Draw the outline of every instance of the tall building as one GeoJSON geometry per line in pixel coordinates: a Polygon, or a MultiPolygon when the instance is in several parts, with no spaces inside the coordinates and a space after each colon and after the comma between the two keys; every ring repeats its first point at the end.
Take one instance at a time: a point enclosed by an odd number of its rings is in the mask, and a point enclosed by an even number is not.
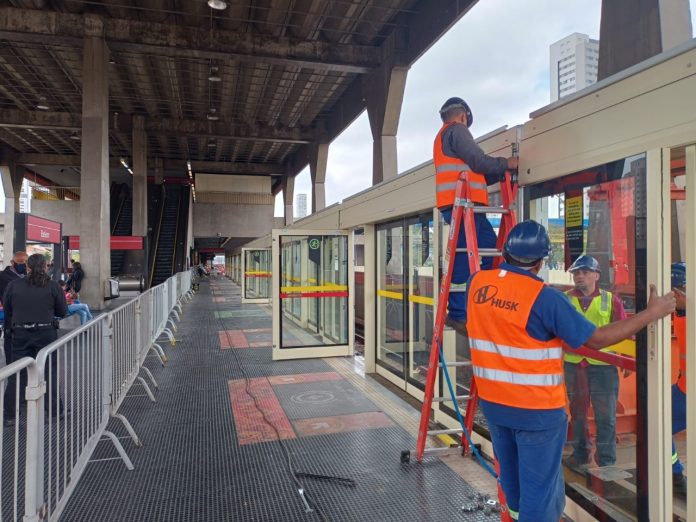
{"type": "Polygon", "coordinates": [[[550,101],[553,102],[563,97],[580,90],[596,82],[597,80],[599,49],[599,40],[590,39],[588,35],[579,33],[574,33],[550,46],[550,101]]]}
{"type": "Polygon", "coordinates": [[[297,196],[297,218],[302,218],[307,216],[307,194],[303,193],[299,193],[297,196]]]}

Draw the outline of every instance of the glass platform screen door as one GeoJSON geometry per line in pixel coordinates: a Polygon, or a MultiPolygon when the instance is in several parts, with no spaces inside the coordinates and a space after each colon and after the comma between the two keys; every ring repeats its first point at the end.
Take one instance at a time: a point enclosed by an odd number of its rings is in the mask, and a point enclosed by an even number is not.
{"type": "Polygon", "coordinates": [[[353,253],[352,234],[348,231],[286,230],[274,230],[272,238],[272,262],[273,284],[272,293],[273,315],[273,360],[278,360],[352,355],[354,335],[353,253]]]}
{"type": "Polygon", "coordinates": [[[242,248],[242,304],[268,304],[270,297],[270,281],[271,277],[270,264],[270,249],[266,248],[242,248]]]}

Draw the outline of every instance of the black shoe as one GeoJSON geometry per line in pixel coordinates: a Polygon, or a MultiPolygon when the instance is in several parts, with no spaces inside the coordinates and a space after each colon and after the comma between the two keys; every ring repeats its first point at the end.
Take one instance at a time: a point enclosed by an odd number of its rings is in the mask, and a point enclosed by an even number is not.
{"type": "Polygon", "coordinates": [[[454,319],[448,314],[445,319],[445,325],[450,327],[454,329],[457,333],[463,336],[468,337],[468,333],[466,327],[466,321],[459,321],[454,319]]]}
{"type": "Polygon", "coordinates": [[[687,480],[683,473],[674,473],[673,476],[673,495],[685,499],[686,499],[687,491],[687,480]]]}

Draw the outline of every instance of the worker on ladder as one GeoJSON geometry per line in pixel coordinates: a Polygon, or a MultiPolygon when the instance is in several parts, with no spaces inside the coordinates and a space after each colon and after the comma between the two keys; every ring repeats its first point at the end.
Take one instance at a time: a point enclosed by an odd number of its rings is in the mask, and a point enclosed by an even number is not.
{"type": "MultiPolygon", "coordinates": [[[[454,97],[447,100],[439,111],[443,124],[435,139],[433,153],[435,170],[436,198],[437,205],[445,221],[450,225],[457,181],[462,171],[468,171],[472,203],[479,205],[489,206],[487,186],[498,182],[507,170],[517,170],[518,158],[491,157],[485,154],[475,142],[469,129],[473,121],[473,115],[469,107],[463,99],[454,97]]],[[[451,292],[449,296],[449,313],[444,323],[466,336],[465,320],[465,302],[463,293],[451,292]]],[[[484,214],[475,214],[475,222],[479,248],[495,248],[497,239],[494,229],[484,214]]],[[[451,282],[453,286],[465,284],[469,277],[469,263],[466,255],[457,255],[455,259],[451,282]]],[[[466,248],[465,227],[461,227],[458,239],[457,248],[466,248]]],[[[492,268],[493,259],[487,256],[481,263],[482,270],[492,268]]]]}
{"type": "Polygon", "coordinates": [[[673,312],[676,303],[673,292],[658,298],[652,284],[647,308],[624,320],[597,327],[578,312],[561,292],[546,285],[537,275],[550,251],[550,241],[544,226],[528,219],[512,227],[504,246],[504,261],[497,269],[480,271],[472,275],[467,286],[465,311],[475,379],[482,411],[485,415],[500,468],[499,478],[511,518],[523,522],[559,522],[563,513],[565,498],[561,459],[567,433],[566,395],[564,377],[562,341],[574,349],[584,345],[593,349],[600,349],[628,338],[652,322],[673,312]]]}
{"type": "MultiPolygon", "coordinates": [[[[686,429],[686,307],[686,263],[678,262],[671,265],[671,284],[676,297],[676,310],[673,316],[673,325],[679,351],[679,375],[677,381],[672,387],[672,435],[682,432],[686,429]]],[[[673,494],[682,498],[686,499],[686,478],[683,473],[684,468],[680,460],[673,440],[672,447],[673,494]]]]}

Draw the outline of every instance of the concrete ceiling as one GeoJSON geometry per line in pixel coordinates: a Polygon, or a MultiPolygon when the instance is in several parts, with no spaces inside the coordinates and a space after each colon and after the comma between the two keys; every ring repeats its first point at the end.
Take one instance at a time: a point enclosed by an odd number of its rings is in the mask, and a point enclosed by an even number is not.
{"type": "Polygon", "coordinates": [[[132,158],[132,115],[144,115],[148,142],[148,162],[153,168],[157,158],[163,160],[165,176],[186,176],[186,160],[191,161],[195,170],[214,173],[276,175],[295,175],[307,165],[311,144],[330,142],[366,108],[368,77],[390,66],[409,66],[477,1],[467,0],[227,0],[227,10],[213,10],[202,0],[0,0],[0,153],[62,185],[65,171],[79,173],[82,96],[82,38],[97,16],[103,23],[104,36],[112,56],[109,75],[110,147],[113,174],[120,174],[118,158],[132,158]],[[221,81],[208,81],[212,71],[221,81]],[[209,120],[211,109],[219,119],[209,120]]]}

